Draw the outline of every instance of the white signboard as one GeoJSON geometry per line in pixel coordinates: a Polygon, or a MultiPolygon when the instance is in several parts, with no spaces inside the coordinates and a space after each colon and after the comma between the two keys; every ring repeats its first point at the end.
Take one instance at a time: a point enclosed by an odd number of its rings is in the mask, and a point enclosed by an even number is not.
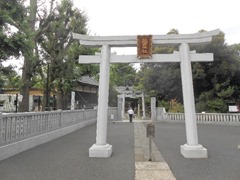
{"type": "Polygon", "coordinates": [[[232,105],[228,107],[228,111],[231,112],[239,112],[238,106],[234,105],[232,105]]]}

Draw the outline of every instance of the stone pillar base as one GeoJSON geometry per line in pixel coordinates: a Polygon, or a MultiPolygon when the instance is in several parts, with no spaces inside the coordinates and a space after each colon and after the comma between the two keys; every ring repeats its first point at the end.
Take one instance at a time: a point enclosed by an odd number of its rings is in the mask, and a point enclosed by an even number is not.
{"type": "Polygon", "coordinates": [[[208,156],[207,149],[203,147],[203,146],[199,144],[197,145],[191,145],[185,144],[180,146],[181,152],[182,155],[186,158],[208,158],[208,156]]]}
{"type": "Polygon", "coordinates": [[[111,156],[112,152],[112,145],[107,144],[105,145],[101,145],[93,144],[89,149],[89,157],[107,158],[111,156]]]}

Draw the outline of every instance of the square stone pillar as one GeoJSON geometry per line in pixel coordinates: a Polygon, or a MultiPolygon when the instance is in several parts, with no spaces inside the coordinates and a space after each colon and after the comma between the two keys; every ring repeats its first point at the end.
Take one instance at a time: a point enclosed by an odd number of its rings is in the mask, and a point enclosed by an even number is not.
{"type": "Polygon", "coordinates": [[[142,92],[142,108],[143,114],[142,119],[146,119],[145,105],[145,99],[144,95],[145,97],[144,92],[142,92]]]}
{"type": "Polygon", "coordinates": [[[122,103],[123,99],[119,97],[118,98],[118,117],[117,117],[119,121],[122,121],[122,103]]]}
{"type": "Polygon", "coordinates": [[[156,121],[156,97],[151,97],[151,119],[152,121],[156,121]]]}

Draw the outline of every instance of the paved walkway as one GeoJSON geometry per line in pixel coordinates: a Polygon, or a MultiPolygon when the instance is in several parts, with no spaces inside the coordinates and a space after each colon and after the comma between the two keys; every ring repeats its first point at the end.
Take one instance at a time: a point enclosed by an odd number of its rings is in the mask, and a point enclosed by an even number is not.
{"type": "Polygon", "coordinates": [[[152,156],[152,162],[148,162],[149,156],[148,147],[149,143],[146,137],[145,126],[147,122],[140,120],[135,120],[134,123],[120,123],[108,123],[108,143],[113,145],[113,152],[112,157],[106,159],[102,158],[88,158],[88,150],[91,145],[95,143],[96,133],[96,125],[89,126],[63,137],[24,152],[8,159],[0,161],[0,180],[83,180],[149,180],[153,179],[162,180],[174,179],[181,180],[240,180],[240,151],[237,146],[240,144],[240,126],[236,127],[232,126],[198,125],[200,143],[209,150],[209,159],[185,159],[180,153],[180,145],[186,143],[184,124],[160,123],[155,123],[156,135],[152,142],[153,155],[152,156]]]}
{"type": "Polygon", "coordinates": [[[135,148],[135,179],[138,180],[175,180],[175,178],[172,173],[168,165],[157,148],[154,142],[151,139],[152,152],[150,155],[149,151],[150,147],[149,142],[149,138],[146,137],[146,127],[140,122],[134,124],[135,148]]]}
{"type": "Polygon", "coordinates": [[[157,147],[168,164],[174,175],[177,180],[240,180],[240,150],[237,148],[240,143],[240,126],[223,125],[205,124],[198,124],[198,131],[199,143],[203,145],[208,151],[208,159],[187,159],[182,156],[180,152],[180,145],[184,144],[186,143],[185,124],[183,123],[155,123],[156,133],[156,138],[153,139],[157,147]]]}
{"type": "Polygon", "coordinates": [[[91,125],[65,136],[39,146],[7,159],[0,162],[0,180],[124,180],[133,180],[135,176],[134,153],[134,125],[127,123],[108,123],[108,143],[113,145],[113,153],[111,158],[89,158],[88,153],[89,148],[95,143],[96,133],[96,125],[91,125]]]}

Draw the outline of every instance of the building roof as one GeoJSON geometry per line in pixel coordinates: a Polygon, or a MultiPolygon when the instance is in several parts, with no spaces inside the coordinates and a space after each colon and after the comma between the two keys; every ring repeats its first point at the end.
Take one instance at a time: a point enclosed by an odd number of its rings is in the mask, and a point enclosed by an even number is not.
{"type": "Polygon", "coordinates": [[[82,76],[78,81],[81,83],[88,84],[88,85],[99,86],[99,84],[94,78],[90,77],[87,75],[86,76],[82,76]]]}

